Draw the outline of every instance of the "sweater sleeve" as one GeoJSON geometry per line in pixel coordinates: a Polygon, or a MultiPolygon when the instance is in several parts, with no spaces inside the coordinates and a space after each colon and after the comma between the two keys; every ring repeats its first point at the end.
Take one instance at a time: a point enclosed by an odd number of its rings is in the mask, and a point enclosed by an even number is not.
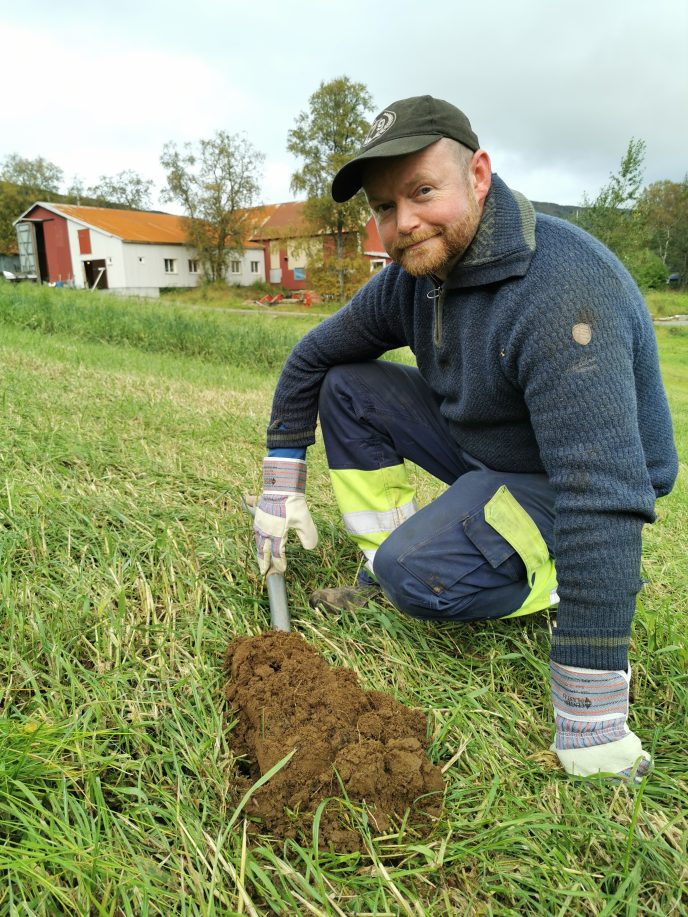
{"type": "Polygon", "coordinates": [[[375,359],[385,352],[408,343],[403,330],[397,305],[401,297],[413,294],[409,281],[393,264],[371,279],[343,308],[307,333],[294,347],[283,367],[275,390],[267,436],[267,448],[306,447],[314,442],[318,408],[318,397],[323,378],[330,367],[340,364],[375,359]]]}
{"type": "Polygon", "coordinates": [[[655,493],[649,475],[639,428],[637,393],[660,369],[644,358],[643,338],[654,333],[645,306],[630,278],[611,255],[582,246],[569,271],[551,289],[551,299],[518,322],[513,334],[511,352],[545,468],[555,493],[555,552],[560,601],[552,646],[552,658],[563,664],[601,668],[625,668],[632,618],[640,585],[641,535],[643,523],[653,521],[655,493]]]}

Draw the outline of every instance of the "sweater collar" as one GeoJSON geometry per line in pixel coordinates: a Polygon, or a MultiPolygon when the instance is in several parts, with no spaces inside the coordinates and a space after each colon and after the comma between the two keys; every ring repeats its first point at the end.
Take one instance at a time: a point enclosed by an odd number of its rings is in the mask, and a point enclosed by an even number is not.
{"type": "Polygon", "coordinates": [[[510,189],[497,175],[493,174],[491,187],[486,198],[481,219],[475,237],[463,256],[453,269],[445,284],[446,288],[457,288],[483,285],[525,275],[535,252],[535,211],[533,205],[521,194],[510,189]]]}

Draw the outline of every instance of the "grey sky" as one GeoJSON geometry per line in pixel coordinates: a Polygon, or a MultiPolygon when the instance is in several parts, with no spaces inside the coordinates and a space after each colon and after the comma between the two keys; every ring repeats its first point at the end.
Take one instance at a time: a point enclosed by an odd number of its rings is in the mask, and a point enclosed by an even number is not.
{"type": "Polygon", "coordinates": [[[481,4],[452,0],[375,4],[367,0],[261,0],[194,0],[107,1],[0,0],[0,74],[4,115],[0,122],[0,159],[13,152],[27,157],[44,156],[63,168],[67,182],[77,174],[90,185],[101,175],[132,168],[162,186],[164,177],[158,161],[163,144],[209,137],[215,129],[244,132],[264,155],[263,201],[290,200],[289,178],[297,163],[286,152],[286,134],[320,82],[344,74],[367,85],[378,110],[404,96],[429,93],[452,101],[465,111],[501,177],[533,199],[576,204],[585,192],[593,196],[617,166],[632,136],[646,141],[645,181],[682,180],[688,169],[688,0],[486,0],[481,4]]]}

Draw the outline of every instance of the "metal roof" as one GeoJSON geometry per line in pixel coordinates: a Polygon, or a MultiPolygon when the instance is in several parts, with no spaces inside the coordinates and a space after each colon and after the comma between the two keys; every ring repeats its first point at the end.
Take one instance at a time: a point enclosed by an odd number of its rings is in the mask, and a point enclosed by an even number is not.
{"type": "MultiPolygon", "coordinates": [[[[160,212],[127,210],[57,203],[37,202],[14,222],[30,220],[30,213],[37,205],[74,220],[83,225],[112,235],[126,242],[156,244],[187,244],[183,216],[160,212]]],[[[243,247],[249,250],[262,250],[261,242],[302,238],[324,233],[314,233],[304,216],[304,202],[298,201],[256,206],[242,211],[241,218],[246,240],[243,247]]],[[[374,222],[371,218],[367,225],[368,247],[377,251],[383,249],[374,222]]]]}
{"type": "Polygon", "coordinates": [[[254,240],[267,240],[283,238],[296,238],[313,235],[313,230],[309,227],[304,215],[304,202],[287,202],[255,207],[246,211],[246,221],[253,227],[250,231],[250,238],[254,240]]]}
{"type": "MultiPolygon", "coordinates": [[[[31,219],[27,215],[38,205],[81,223],[85,226],[110,234],[126,242],[152,244],[172,244],[183,245],[187,244],[187,236],[182,216],[162,212],[126,210],[56,203],[40,202],[32,207],[19,219],[23,221],[31,219]]],[[[244,247],[248,249],[262,249],[262,246],[247,242],[244,247]]]]}
{"type": "Polygon", "coordinates": [[[81,222],[93,228],[101,230],[129,242],[168,244],[185,244],[186,240],[183,218],[177,215],[158,212],[124,210],[54,203],[50,206],[58,212],[81,222]]]}

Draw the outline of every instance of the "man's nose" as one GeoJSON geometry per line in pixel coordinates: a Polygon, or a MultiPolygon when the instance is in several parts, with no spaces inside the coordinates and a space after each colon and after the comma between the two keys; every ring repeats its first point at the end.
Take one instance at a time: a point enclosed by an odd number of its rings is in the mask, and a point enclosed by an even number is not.
{"type": "Polygon", "coordinates": [[[397,231],[402,234],[410,234],[419,228],[420,222],[416,209],[411,202],[402,201],[397,203],[396,208],[396,213],[397,231]]]}

